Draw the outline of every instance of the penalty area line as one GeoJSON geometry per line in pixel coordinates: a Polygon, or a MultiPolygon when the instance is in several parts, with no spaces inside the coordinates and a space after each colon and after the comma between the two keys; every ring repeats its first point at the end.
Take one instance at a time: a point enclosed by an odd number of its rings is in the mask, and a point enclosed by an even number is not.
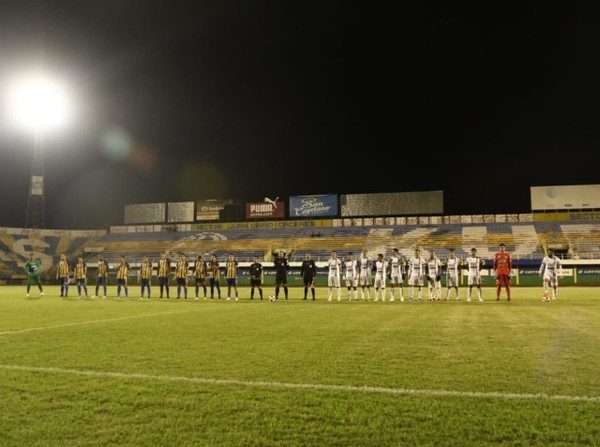
{"type": "Polygon", "coordinates": [[[21,334],[31,332],[40,331],[86,325],[118,321],[141,318],[176,314],[189,312],[189,310],[184,311],[175,311],[156,313],[135,315],[93,320],[87,320],[75,322],[54,325],[13,330],[4,331],[0,331],[0,336],[4,335],[21,334]]]}
{"type": "Polygon", "coordinates": [[[193,377],[112,372],[42,367],[11,365],[0,365],[0,369],[8,371],[15,371],[31,373],[46,373],[61,375],[75,375],[87,377],[92,377],[184,383],[203,385],[248,387],[271,389],[290,389],[330,391],[352,393],[399,395],[433,397],[450,397],[484,399],[526,400],[535,400],[600,403],[600,396],[555,395],[543,393],[521,393],[487,392],[425,389],[393,388],[387,387],[322,384],[296,383],[269,381],[252,381],[228,379],[216,379],[193,377]]]}

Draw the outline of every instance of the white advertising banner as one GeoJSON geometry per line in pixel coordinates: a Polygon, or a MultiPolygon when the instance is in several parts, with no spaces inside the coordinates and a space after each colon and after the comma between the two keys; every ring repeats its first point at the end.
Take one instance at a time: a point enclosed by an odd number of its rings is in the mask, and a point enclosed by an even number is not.
{"type": "Polygon", "coordinates": [[[536,186],[530,188],[531,198],[531,205],[532,211],[557,210],[580,209],[593,209],[600,208],[600,185],[569,185],[567,186],[536,186]]]}

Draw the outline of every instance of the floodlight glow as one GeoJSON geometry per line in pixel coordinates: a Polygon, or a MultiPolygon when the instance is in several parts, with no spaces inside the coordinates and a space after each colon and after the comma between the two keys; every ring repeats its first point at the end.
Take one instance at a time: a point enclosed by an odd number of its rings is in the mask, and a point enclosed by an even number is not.
{"type": "Polygon", "coordinates": [[[71,101],[64,86],[54,80],[40,76],[34,76],[27,78],[21,79],[13,84],[8,91],[8,105],[10,121],[16,126],[34,130],[42,130],[61,127],[67,124],[71,116],[71,101]]]}

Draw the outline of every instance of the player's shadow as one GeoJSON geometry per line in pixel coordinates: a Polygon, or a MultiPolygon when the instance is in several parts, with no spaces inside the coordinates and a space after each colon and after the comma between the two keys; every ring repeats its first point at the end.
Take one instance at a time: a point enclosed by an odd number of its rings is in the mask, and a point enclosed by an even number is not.
{"type": "Polygon", "coordinates": [[[43,297],[39,296],[28,296],[30,297],[26,297],[26,300],[32,301],[37,300],[39,300],[43,297]]]}

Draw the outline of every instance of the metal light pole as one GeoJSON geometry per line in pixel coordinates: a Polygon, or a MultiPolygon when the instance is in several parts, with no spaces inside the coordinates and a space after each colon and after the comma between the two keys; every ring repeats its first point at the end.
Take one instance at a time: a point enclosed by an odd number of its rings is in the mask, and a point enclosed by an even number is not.
{"type": "Polygon", "coordinates": [[[16,79],[9,92],[9,100],[10,114],[14,125],[33,132],[34,142],[25,227],[40,229],[45,227],[45,220],[44,199],[45,195],[44,174],[44,142],[46,131],[53,128],[63,127],[69,120],[71,113],[71,102],[66,90],[60,83],[47,77],[42,73],[34,73],[29,76],[21,76],[16,79]]]}
{"type": "Polygon", "coordinates": [[[38,126],[34,131],[34,143],[29,192],[25,228],[32,228],[43,229],[45,225],[44,193],[45,188],[44,181],[44,147],[43,149],[44,137],[43,130],[38,126]]]}

